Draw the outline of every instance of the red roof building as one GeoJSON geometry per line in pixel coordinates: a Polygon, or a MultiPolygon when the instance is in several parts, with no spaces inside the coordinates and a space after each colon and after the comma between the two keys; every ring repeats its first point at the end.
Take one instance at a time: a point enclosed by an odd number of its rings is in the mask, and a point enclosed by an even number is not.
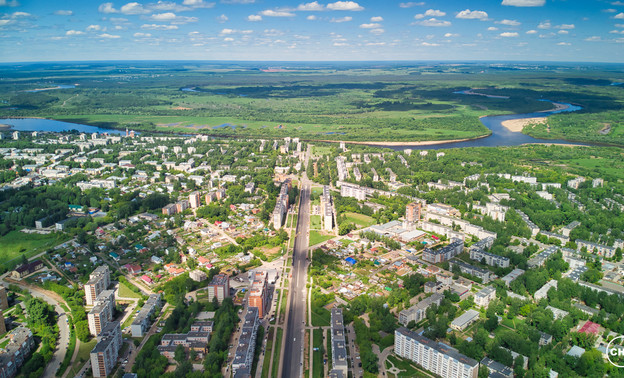
{"type": "Polygon", "coordinates": [[[591,321],[588,320],[579,330],[578,332],[580,333],[584,333],[593,335],[597,335],[599,332],[600,325],[591,321]]]}
{"type": "Polygon", "coordinates": [[[141,278],[144,282],[148,284],[152,284],[153,282],[153,281],[150,277],[146,275],[142,275],[141,278]]]}

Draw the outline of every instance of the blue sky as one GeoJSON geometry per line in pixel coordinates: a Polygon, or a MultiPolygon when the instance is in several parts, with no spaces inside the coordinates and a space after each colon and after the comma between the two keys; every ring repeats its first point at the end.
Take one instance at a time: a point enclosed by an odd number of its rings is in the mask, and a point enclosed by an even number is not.
{"type": "Polygon", "coordinates": [[[312,1],[226,0],[190,0],[143,2],[81,0],[0,0],[0,62],[91,60],[140,60],[144,59],[195,60],[487,60],[624,62],[624,0],[456,0],[434,1],[312,1]]]}

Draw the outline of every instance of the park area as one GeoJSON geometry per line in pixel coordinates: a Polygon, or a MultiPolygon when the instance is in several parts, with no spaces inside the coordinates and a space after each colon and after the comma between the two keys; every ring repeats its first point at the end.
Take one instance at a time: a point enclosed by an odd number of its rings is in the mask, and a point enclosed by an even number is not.
{"type": "Polygon", "coordinates": [[[69,237],[64,234],[58,234],[54,233],[48,234],[25,233],[16,230],[8,233],[0,238],[0,264],[8,268],[13,268],[21,262],[19,258],[23,255],[29,258],[67,241],[69,237]]]}

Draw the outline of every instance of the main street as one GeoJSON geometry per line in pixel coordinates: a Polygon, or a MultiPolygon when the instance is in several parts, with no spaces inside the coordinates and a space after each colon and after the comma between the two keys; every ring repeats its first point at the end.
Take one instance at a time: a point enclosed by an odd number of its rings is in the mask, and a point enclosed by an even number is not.
{"type": "Polygon", "coordinates": [[[281,357],[281,376],[287,378],[303,376],[303,359],[304,331],[306,311],[307,254],[308,243],[310,200],[311,188],[305,172],[301,184],[300,201],[293,255],[292,277],[291,278],[286,319],[287,324],[281,357]]]}

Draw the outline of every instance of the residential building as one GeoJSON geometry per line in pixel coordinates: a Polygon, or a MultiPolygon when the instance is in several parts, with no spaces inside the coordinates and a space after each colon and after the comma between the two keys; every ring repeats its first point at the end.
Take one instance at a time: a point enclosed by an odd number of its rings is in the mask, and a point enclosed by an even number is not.
{"type": "Polygon", "coordinates": [[[399,314],[399,323],[405,326],[410,322],[413,321],[417,323],[425,318],[427,309],[434,304],[439,306],[444,297],[443,295],[436,293],[422,300],[415,305],[407,309],[402,310],[399,314]]]}
{"type": "Polygon", "coordinates": [[[189,273],[189,277],[193,280],[197,282],[199,282],[203,281],[207,279],[207,277],[206,273],[200,270],[194,270],[189,273]]]}
{"type": "Polygon", "coordinates": [[[405,218],[407,222],[415,223],[419,221],[420,221],[421,217],[422,207],[422,203],[420,202],[413,202],[407,205],[406,206],[406,211],[405,218]]]}
{"type": "Polygon", "coordinates": [[[463,252],[464,243],[463,240],[453,239],[447,246],[434,250],[427,248],[424,249],[422,255],[422,259],[430,263],[438,263],[446,261],[458,255],[463,252]]]}
{"type": "Polygon", "coordinates": [[[585,177],[580,176],[573,179],[567,181],[567,186],[570,188],[577,189],[579,188],[581,183],[585,182],[585,177]]]}
{"type": "Polygon", "coordinates": [[[89,277],[89,281],[84,285],[86,304],[88,306],[93,306],[97,298],[103,291],[107,289],[110,284],[110,271],[108,265],[101,265],[92,272],[89,277]]]}
{"type": "Polygon", "coordinates": [[[255,351],[257,331],[260,325],[258,308],[249,306],[241,328],[241,334],[238,341],[232,364],[232,371],[235,375],[240,370],[246,370],[251,371],[255,351]]]}
{"type": "Polygon", "coordinates": [[[470,325],[479,319],[479,312],[473,309],[470,309],[464,313],[460,316],[451,322],[450,327],[451,328],[458,331],[462,331],[470,325]]]}
{"type": "Polygon", "coordinates": [[[475,304],[479,307],[488,307],[491,301],[496,298],[496,289],[492,286],[485,287],[475,294],[474,299],[475,304]]]}
{"type": "Polygon", "coordinates": [[[0,349],[0,378],[11,378],[17,375],[17,372],[24,363],[34,346],[34,340],[32,332],[27,328],[21,326],[12,330],[9,334],[9,343],[2,349],[0,349]]]}
{"type": "Polygon", "coordinates": [[[249,295],[248,304],[249,307],[254,307],[258,308],[258,314],[261,319],[266,315],[270,308],[269,295],[269,291],[266,272],[256,272],[251,286],[249,295]]]}
{"type": "Polygon", "coordinates": [[[494,232],[488,231],[484,229],[480,226],[474,225],[467,221],[462,219],[431,211],[426,213],[425,220],[427,221],[434,220],[440,223],[441,225],[453,228],[458,227],[463,232],[468,234],[473,235],[480,239],[488,238],[489,237],[496,238],[497,234],[494,232]]]}
{"type": "Polygon", "coordinates": [[[493,360],[485,356],[481,361],[481,365],[486,366],[490,374],[489,377],[503,378],[513,378],[514,374],[513,369],[500,363],[493,360]]]}
{"type": "Polygon", "coordinates": [[[502,278],[502,281],[505,282],[506,286],[509,287],[510,283],[516,279],[520,276],[526,272],[522,269],[517,268],[502,278]]]}
{"type": "Polygon", "coordinates": [[[346,339],[342,309],[338,308],[332,308],[331,313],[331,333],[332,355],[332,371],[337,371],[341,372],[343,377],[348,377],[348,366],[346,345],[347,343],[346,339]]]}
{"type": "Polygon", "coordinates": [[[533,296],[536,301],[538,301],[542,299],[547,297],[547,294],[551,287],[552,288],[557,288],[557,281],[555,280],[551,280],[548,282],[535,292],[533,296]]]}
{"type": "Polygon", "coordinates": [[[192,350],[196,352],[199,358],[203,358],[206,354],[210,335],[213,329],[213,321],[197,321],[191,325],[190,331],[185,334],[167,334],[163,335],[160,345],[157,346],[158,351],[164,356],[170,359],[174,359],[176,349],[180,344],[184,347],[186,352],[192,350]]]}
{"type": "Polygon", "coordinates": [[[321,210],[323,213],[323,230],[330,232],[333,230],[333,212],[332,201],[329,186],[325,185],[323,188],[323,192],[321,196],[321,210]]]}
{"type": "Polygon", "coordinates": [[[523,212],[517,209],[516,210],[516,211],[520,216],[527,226],[531,231],[532,235],[532,237],[534,237],[540,232],[540,228],[534,223],[532,222],[528,216],[523,212]]]}
{"type": "Polygon", "coordinates": [[[482,280],[483,284],[489,282],[490,278],[490,273],[488,270],[473,266],[464,262],[460,260],[451,260],[449,262],[451,270],[457,265],[462,273],[474,276],[482,280]]]}
{"type": "Polygon", "coordinates": [[[139,312],[135,318],[131,325],[131,329],[132,337],[143,337],[145,333],[149,328],[150,322],[150,318],[156,311],[160,307],[161,303],[160,298],[160,294],[152,294],[144,304],[143,308],[139,312]]]}
{"type": "Polygon", "coordinates": [[[7,292],[5,287],[4,286],[0,286],[0,312],[9,308],[8,301],[7,292]]]}
{"type": "Polygon", "coordinates": [[[102,332],[97,338],[98,342],[90,354],[90,358],[93,377],[105,377],[111,374],[113,369],[116,364],[120,349],[123,343],[121,333],[120,322],[111,322],[104,328],[102,332]]]}
{"type": "Polygon", "coordinates": [[[105,290],[97,297],[93,307],[87,316],[90,333],[95,336],[98,336],[109,322],[112,321],[112,317],[114,309],[114,290],[105,290]]]}
{"type": "Polygon", "coordinates": [[[424,221],[422,221],[420,228],[425,231],[434,233],[446,236],[448,240],[456,239],[465,240],[465,236],[463,233],[455,231],[450,227],[435,223],[424,221]]]}
{"type": "Polygon", "coordinates": [[[40,260],[36,260],[22,265],[11,272],[11,277],[15,279],[20,279],[29,275],[44,267],[44,263],[40,260]]]}
{"type": "Polygon", "coordinates": [[[485,260],[485,264],[492,266],[497,266],[503,268],[509,267],[510,259],[506,257],[490,253],[483,250],[474,246],[470,248],[470,259],[477,261],[481,261],[485,260]]]}
{"type": "Polygon", "coordinates": [[[357,185],[346,183],[342,183],[340,187],[341,189],[341,197],[349,197],[354,198],[360,201],[366,200],[367,194],[367,190],[363,187],[357,185]]]}
{"type": "Polygon", "coordinates": [[[177,213],[177,208],[176,204],[169,204],[162,208],[162,214],[168,216],[173,215],[177,213]]]}
{"type": "Polygon", "coordinates": [[[586,248],[589,253],[593,253],[606,258],[612,258],[615,254],[616,248],[612,247],[579,239],[576,239],[575,243],[577,244],[577,251],[581,251],[582,248],[586,248]]]}
{"type": "Polygon", "coordinates": [[[190,207],[190,202],[187,200],[183,200],[181,201],[180,201],[175,204],[176,206],[176,213],[181,213],[187,209],[191,208],[190,207]]]}
{"type": "Polygon", "coordinates": [[[211,301],[216,297],[220,305],[224,299],[230,296],[229,281],[229,277],[225,274],[216,274],[213,278],[210,284],[206,288],[208,295],[208,300],[211,301]]]}
{"type": "Polygon", "coordinates": [[[190,207],[194,209],[200,207],[201,205],[201,197],[199,192],[197,191],[193,191],[189,196],[189,201],[190,207]]]}
{"type": "Polygon", "coordinates": [[[439,376],[450,378],[477,378],[478,374],[479,363],[476,361],[443,344],[434,341],[402,327],[395,331],[395,353],[399,356],[410,360],[421,366],[425,369],[439,376]]]}

